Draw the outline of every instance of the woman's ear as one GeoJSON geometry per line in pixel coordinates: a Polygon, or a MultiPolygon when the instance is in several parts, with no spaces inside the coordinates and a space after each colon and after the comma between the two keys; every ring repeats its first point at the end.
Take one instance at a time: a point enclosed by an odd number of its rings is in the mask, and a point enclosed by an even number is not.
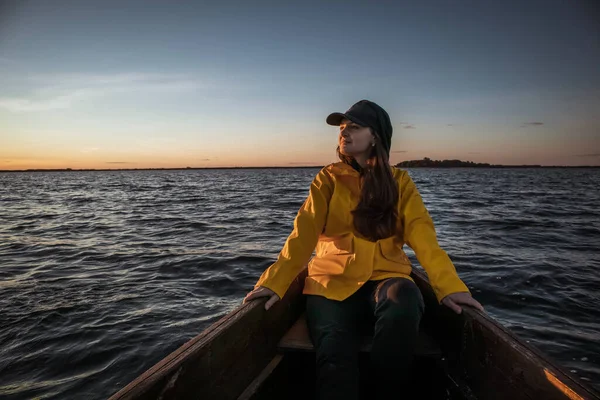
{"type": "Polygon", "coordinates": [[[372,138],[372,140],[375,141],[377,140],[377,135],[374,129],[370,127],[369,128],[372,138]]]}

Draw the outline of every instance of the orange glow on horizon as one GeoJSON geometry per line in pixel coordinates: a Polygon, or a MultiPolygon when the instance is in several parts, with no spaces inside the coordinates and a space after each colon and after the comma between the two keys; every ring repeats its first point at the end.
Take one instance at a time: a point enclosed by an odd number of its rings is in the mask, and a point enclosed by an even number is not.
{"type": "MultiPolygon", "coordinates": [[[[260,167],[315,167],[324,166],[339,161],[334,157],[321,157],[311,160],[307,157],[301,157],[297,160],[279,158],[270,160],[262,158],[229,159],[200,160],[196,158],[184,159],[175,157],[149,158],[132,161],[103,161],[71,158],[67,159],[59,158],[38,159],[30,158],[0,158],[0,170],[56,169],[94,169],[111,170],[126,169],[193,168],[240,168],[249,167],[253,168],[260,167]]],[[[584,159],[577,163],[569,162],[559,157],[548,160],[544,157],[526,158],[528,159],[495,157],[451,157],[416,156],[414,157],[393,157],[389,162],[393,165],[406,160],[418,160],[428,157],[433,160],[456,159],[478,163],[484,163],[510,165],[574,166],[598,166],[596,159],[584,159]]]]}
{"type": "MultiPolygon", "coordinates": [[[[335,152],[336,136],[323,139],[308,140],[293,146],[283,142],[269,143],[262,142],[233,144],[223,146],[179,143],[156,145],[147,147],[131,145],[123,146],[112,143],[99,144],[95,147],[82,143],[54,143],[50,141],[44,144],[28,143],[17,137],[9,144],[0,146],[0,170],[55,169],[127,169],[174,168],[286,167],[309,166],[322,166],[338,161],[335,152]]],[[[427,157],[433,160],[456,159],[478,163],[513,165],[550,165],[557,166],[600,165],[600,155],[576,156],[586,154],[585,148],[593,148],[594,143],[574,142],[569,145],[548,143],[545,147],[514,146],[509,142],[499,143],[492,146],[457,144],[450,146],[445,143],[412,141],[409,137],[393,143],[390,160],[392,165],[408,160],[420,160],[427,157]]]]}

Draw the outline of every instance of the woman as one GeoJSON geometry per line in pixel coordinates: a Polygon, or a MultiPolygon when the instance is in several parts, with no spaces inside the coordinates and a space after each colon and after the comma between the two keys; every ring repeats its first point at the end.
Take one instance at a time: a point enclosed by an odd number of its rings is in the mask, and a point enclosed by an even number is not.
{"type": "Polygon", "coordinates": [[[420,263],[425,269],[438,300],[456,312],[461,313],[461,305],[469,305],[483,311],[482,306],[472,298],[466,285],[460,280],[448,255],[439,247],[433,223],[409,174],[389,165],[389,154],[393,129],[388,113],[376,103],[362,99],[344,113],[331,113],[326,120],[329,125],[340,126],[338,156],[341,161],[324,167],[313,180],[308,197],[296,216],[293,229],[275,263],[265,270],[253,290],[245,297],[244,302],[261,297],[270,297],[264,306],[267,310],[284,295],[294,278],[308,262],[308,273],[303,292],[307,297],[306,309],[309,331],[316,349],[317,393],[320,399],[358,399],[358,353],[364,326],[370,322],[374,332],[370,356],[372,373],[379,391],[386,393],[402,384],[409,371],[424,305],[420,291],[410,277],[411,263],[401,247],[406,243],[413,249],[420,263]],[[316,246],[316,257],[310,258],[316,246]]]}

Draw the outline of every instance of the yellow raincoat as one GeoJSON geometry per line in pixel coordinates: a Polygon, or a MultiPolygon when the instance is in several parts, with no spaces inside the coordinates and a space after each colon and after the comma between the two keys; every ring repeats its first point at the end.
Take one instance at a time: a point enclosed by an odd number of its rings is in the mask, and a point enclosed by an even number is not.
{"type": "Polygon", "coordinates": [[[305,281],[303,293],[323,296],[329,299],[342,300],[350,296],[369,280],[379,280],[392,277],[410,278],[412,266],[403,249],[405,242],[413,249],[419,262],[427,272],[430,281],[439,302],[450,293],[470,291],[459,278],[452,262],[445,251],[439,246],[432,220],[414,183],[406,171],[392,167],[393,176],[399,184],[400,198],[398,205],[397,235],[374,242],[367,240],[354,230],[351,210],[355,209],[360,199],[360,173],[351,166],[341,161],[322,168],[311,184],[309,194],[295,218],[293,231],[289,236],[275,263],[265,270],[254,287],[263,286],[269,288],[282,298],[293,280],[308,261],[308,275],[305,281]],[[316,257],[310,257],[316,249],[316,257]]]}

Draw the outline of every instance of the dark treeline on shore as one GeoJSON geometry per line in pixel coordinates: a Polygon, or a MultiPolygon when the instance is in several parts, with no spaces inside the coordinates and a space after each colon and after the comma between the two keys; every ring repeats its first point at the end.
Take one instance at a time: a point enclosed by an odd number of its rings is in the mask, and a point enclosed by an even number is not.
{"type": "Polygon", "coordinates": [[[554,166],[546,166],[534,164],[512,165],[507,165],[483,163],[477,163],[470,161],[464,161],[455,159],[447,160],[433,160],[427,157],[423,159],[419,160],[402,161],[394,166],[401,168],[466,168],[464,167],[471,168],[600,168],[600,166],[562,166],[558,165],[554,166]]]}

